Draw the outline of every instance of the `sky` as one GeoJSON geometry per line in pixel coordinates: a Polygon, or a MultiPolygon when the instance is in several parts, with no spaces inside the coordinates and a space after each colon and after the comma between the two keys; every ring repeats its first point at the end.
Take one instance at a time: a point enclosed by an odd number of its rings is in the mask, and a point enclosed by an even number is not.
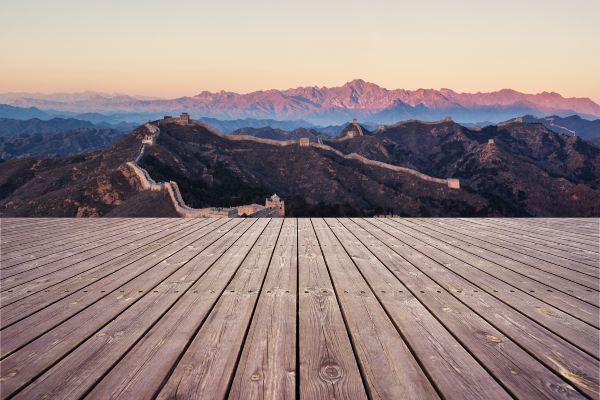
{"type": "Polygon", "coordinates": [[[589,97],[600,103],[600,1],[596,0],[452,0],[359,0],[221,0],[217,1],[191,0],[3,0],[0,5],[0,92],[75,92],[88,90],[162,97],[193,95],[203,91],[229,90],[244,93],[255,90],[304,86],[338,86],[353,79],[360,78],[391,89],[448,88],[463,92],[490,91],[508,88],[530,93],[555,91],[569,97],[589,97]]]}

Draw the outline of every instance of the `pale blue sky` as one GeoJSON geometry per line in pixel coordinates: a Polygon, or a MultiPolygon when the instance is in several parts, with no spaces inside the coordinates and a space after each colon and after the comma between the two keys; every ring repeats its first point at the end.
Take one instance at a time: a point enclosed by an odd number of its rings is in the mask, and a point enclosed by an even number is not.
{"type": "Polygon", "coordinates": [[[411,2],[380,0],[363,1],[309,0],[298,2],[270,0],[246,1],[74,0],[5,0],[0,5],[0,45],[3,49],[0,67],[0,91],[70,91],[93,90],[164,96],[192,95],[204,90],[233,90],[243,92],[260,89],[318,85],[338,85],[355,78],[362,78],[389,88],[447,87],[461,91],[488,91],[509,87],[526,92],[557,91],[567,96],[591,97],[600,102],[600,0],[547,1],[535,0],[476,1],[472,0],[411,2]]]}

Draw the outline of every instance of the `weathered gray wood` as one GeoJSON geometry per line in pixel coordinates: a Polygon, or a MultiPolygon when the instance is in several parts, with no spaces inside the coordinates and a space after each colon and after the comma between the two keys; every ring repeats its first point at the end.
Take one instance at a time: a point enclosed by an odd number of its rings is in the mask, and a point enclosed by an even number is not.
{"type": "MultiPolygon", "coordinates": [[[[14,274],[1,280],[0,283],[2,292],[8,292],[20,286],[36,280],[41,280],[46,282],[50,281],[56,276],[60,276],[59,271],[67,269],[73,271],[84,262],[98,261],[99,258],[106,260],[110,260],[125,253],[130,249],[128,245],[135,242],[148,234],[145,230],[137,231],[125,232],[116,239],[111,242],[92,248],[87,252],[75,254],[70,256],[66,255],[55,261],[40,266],[36,266],[36,261],[18,266],[23,271],[14,271],[14,274]]],[[[156,227],[161,231],[163,224],[170,224],[166,221],[156,227]]]]}
{"type": "Polygon", "coordinates": [[[80,229],[85,231],[96,226],[100,229],[108,227],[118,222],[126,223],[131,222],[126,220],[116,221],[103,220],[99,222],[87,221],[80,223],[75,222],[70,219],[64,219],[64,222],[53,223],[49,223],[42,228],[23,228],[20,232],[15,232],[11,235],[2,234],[2,249],[6,250],[31,244],[36,243],[57,237],[70,236],[75,229],[80,229]]]}
{"type": "Polygon", "coordinates": [[[476,252],[486,259],[495,260],[500,264],[504,266],[510,266],[518,264],[518,271],[530,277],[541,276],[547,277],[550,274],[583,286],[582,290],[591,289],[596,292],[594,297],[598,298],[598,291],[600,288],[600,282],[596,277],[582,273],[540,260],[525,254],[518,253],[510,249],[507,249],[495,244],[486,242],[477,238],[467,237],[457,233],[441,228],[434,228],[415,221],[402,221],[406,224],[427,234],[442,235],[449,240],[452,239],[462,242],[464,247],[468,246],[469,251],[476,252]]]}
{"type": "Polygon", "coordinates": [[[560,244],[560,245],[586,252],[598,253],[598,248],[592,244],[581,243],[564,234],[553,234],[552,232],[537,230],[530,230],[525,227],[527,226],[518,226],[511,224],[507,224],[504,220],[488,219],[478,219],[478,221],[484,220],[486,224],[492,224],[502,230],[514,233],[515,231],[528,238],[534,238],[542,241],[548,245],[560,244]]]}
{"type": "MultiPolygon", "coordinates": [[[[190,326],[190,332],[197,332],[194,338],[192,334],[184,344],[190,345],[178,362],[170,376],[165,368],[166,374],[169,378],[157,398],[224,398],[232,379],[244,339],[261,286],[275,246],[282,223],[282,219],[272,220],[269,227],[259,239],[254,250],[249,253],[244,261],[240,260],[237,265],[243,264],[229,283],[231,276],[228,272],[230,261],[210,270],[216,278],[204,279],[193,288],[201,293],[216,292],[214,296],[204,299],[195,307],[187,305],[186,309],[190,314],[188,318],[180,317],[181,325],[190,326]],[[199,330],[197,329],[210,310],[210,314],[199,330]],[[186,319],[192,319],[196,324],[190,324],[186,319]],[[209,310],[214,303],[214,308],[209,310]]],[[[185,348],[181,347],[177,352],[181,354],[185,348]]],[[[179,314],[174,312],[174,318],[179,314]]]]}
{"type": "MultiPolygon", "coordinates": [[[[491,289],[483,290],[455,272],[461,265],[460,260],[449,257],[432,246],[426,245],[407,231],[399,230],[376,219],[368,222],[384,230],[400,242],[404,247],[396,246],[395,249],[422,272],[478,314],[502,333],[510,338],[541,362],[577,387],[592,393],[598,393],[599,382],[596,372],[600,366],[597,359],[587,354],[563,338],[554,334],[545,327],[550,309],[542,307],[536,313],[530,313],[533,318],[529,318],[523,314],[524,309],[510,307],[496,296],[503,296],[502,299],[511,301],[510,297],[513,293],[504,294],[500,289],[496,293],[491,289]],[[407,254],[403,250],[409,247],[418,251],[407,254]]],[[[586,337],[579,333],[570,339],[580,339],[592,342],[597,334],[592,334],[586,337]]],[[[465,275],[471,277],[470,273],[465,275]]]]}
{"type": "Polygon", "coordinates": [[[563,237],[567,238],[571,241],[592,246],[597,242],[597,235],[593,235],[581,234],[575,231],[568,232],[554,228],[556,227],[542,224],[538,219],[531,222],[523,221],[516,219],[493,219],[495,222],[531,232],[543,233],[548,235],[552,235],[552,237],[563,237]]]}
{"type": "Polygon", "coordinates": [[[329,274],[310,220],[302,218],[298,220],[299,304],[299,346],[300,374],[299,390],[301,399],[366,399],[366,393],[337,299],[329,274]]]}
{"type": "Polygon", "coordinates": [[[595,304],[591,304],[580,299],[582,293],[587,294],[592,301],[596,300],[586,288],[577,288],[563,282],[555,282],[556,278],[551,275],[538,275],[538,279],[534,280],[529,276],[515,272],[511,269],[502,268],[501,264],[504,260],[493,262],[487,259],[480,258],[477,253],[464,251],[463,249],[469,250],[469,246],[462,246],[461,242],[450,239],[446,236],[433,233],[428,236],[423,236],[424,243],[430,244],[463,261],[467,261],[473,266],[502,281],[520,290],[527,292],[531,296],[543,301],[592,325],[597,327],[599,323],[598,309],[595,304]]]}
{"type": "Polygon", "coordinates": [[[472,259],[470,254],[456,249],[452,250],[452,256],[438,250],[438,246],[447,250],[447,247],[440,246],[430,238],[426,237],[419,231],[400,224],[400,230],[411,235],[419,241],[419,246],[426,247],[428,255],[436,260],[456,274],[461,276],[481,289],[486,291],[541,324],[548,329],[597,358],[600,357],[600,351],[596,337],[598,329],[532,296],[533,293],[523,291],[517,286],[508,284],[501,280],[474,267],[479,262],[472,259]]]}
{"type": "Polygon", "coordinates": [[[91,244],[100,243],[105,239],[113,239],[123,232],[138,232],[142,233],[161,223],[168,222],[166,221],[155,220],[149,223],[143,223],[140,221],[133,221],[129,223],[120,224],[111,229],[104,229],[99,232],[92,230],[79,235],[77,240],[66,240],[50,246],[32,251],[27,250],[23,252],[12,249],[6,253],[7,257],[3,259],[3,268],[6,272],[13,271],[14,266],[34,261],[36,262],[36,266],[41,266],[48,262],[55,260],[55,254],[65,254],[74,255],[84,251],[88,250],[91,244]]]}
{"type": "MultiPolygon", "coordinates": [[[[424,306],[364,245],[336,220],[326,219],[327,223],[355,264],[345,268],[358,269],[375,296],[386,310],[417,358],[444,397],[466,399],[480,399],[484,398],[507,399],[511,397],[424,306]]],[[[372,244],[372,248],[382,247],[382,243],[372,244]]]]}
{"type": "Polygon", "coordinates": [[[94,227],[90,227],[86,230],[77,230],[73,236],[58,239],[54,236],[50,239],[41,242],[19,247],[12,248],[4,253],[3,260],[3,268],[23,262],[41,258],[52,253],[88,245],[101,238],[117,233],[121,230],[131,228],[138,228],[140,227],[145,229],[161,221],[155,220],[150,222],[138,221],[116,223],[104,229],[97,229],[94,227]]]}
{"type": "Polygon", "coordinates": [[[110,304],[110,309],[116,314],[130,305],[132,300],[138,299],[146,292],[171,275],[202,250],[222,238],[235,238],[247,228],[247,224],[240,226],[240,221],[224,221],[219,225],[211,225],[177,241],[149,256],[142,258],[123,269],[117,274],[113,274],[92,284],[85,290],[78,291],[7,328],[2,331],[2,358],[64,322],[69,321],[61,327],[68,334],[66,326],[80,329],[87,332],[102,321],[98,319],[98,315],[102,315],[106,304],[110,304]],[[76,320],[86,321],[80,324],[76,320]]]}
{"type": "Polygon", "coordinates": [[[127,243],[130,238],[134,236],[144,235],[145,228],[133,226],[123,230],[116,234],[105,237],[81,249],[68,250],[60,251],[39,259],[29,261],[0,270],[0,279],[3,289],[13,288],[15,284],[33,276],[38,277],[72,264],[74,260],[81,261],[92,257],[98,254],[102,254],[119,248],[122,243],[127,243]]]}
{"type": "MultiPolygon", "coordinates": [[[[194,271],[188,268],[178,275],[182,267],[204,250],[211,246],[214,251],[211,255],[216,259],[251,225],[251,221],[244,221],[238,224],[228,224],[201,238],[193,245],[188,244],[183,248],[177,250],[145,273],[137,274],[135,278],[124,284],[118,286],[121,290],[115,290],[79,312],[69,319],[26,345],[17,352],[7,357],[0,362],[3,371],[19,371],[19,366],[27,365],[27,369],[23,369],[10,379],[0,382],[0,387],[3,393],[11,394],[21,388],[97,332],[100,328],[126,310],[133,306],[150,291],[154,294],[156,287],[162,283],[178,291],[177,286],[187,288],[194,275],[194,271]]],[[[17,326],[23,325],[22,320],[17,326]]],[[[13,344],[14,340],[8,343],[13,344]]]]}
{"type": "Polygon", "coordinates": [[[0,219],[0,276],[19,272],[0,281],[0,398],[157,398],[285,398],[500,398],[507,395],[521,399],[545,398],[570,399],[599,398],[599,291],[586,287],[600,283],[575,282],[585,276],[598,280],[599,219],[379,219],[275,220],[237,219],[0,219]]]}
{"type": "Polygon", "coordinates": [[[417,251],[401,242],[389,234],[363,220],[354,220],[342,219],[341,223],[347,227],[406,287],[408,291],[422,302],[427,308],[461,343],[481,363],[516,397],[524,399],[543,398],[579,398],[578,394],[558,376],[522,349],[517,344],[486,321],[421,271],[415,265],[435,264],[417,251]]]}
{"type": "MultiPolygon", "coordinates": [[[[225,385],[229,382],[222,377],[231,375],[246,329],[240,321],[245,318],[248,324],[258,293],[281,227],[282,219],[273,219],[261,234],[258,240],[251,249],[247,246],[238,249],[237,258],[245,252],[250,251],[242,263],[233,279],[222,294],[223,287],[216,284],[223,279],[203,279],[190,288],[177,303],[108,374],[89,394],[86,398],[95,399],[111,399],[152,398],[175,365],[178,359],[201,325],[203,330],[200,334],[208,328],[212,333],[217,326],[217,341],[203,353],[213,355],[212,359],[221,369],[210,374],[206,379],[220,379],[216,384],[225,385]],[[212,303],[219,299],[208,320],[203,323],[212,303]],[[224,367],[228,368],[228,374],[222,371],[224,367]],[[232,363],[227,357],[233,357],[232,363]]],[[[219,270],[230,268],[233,260],[226,260],[225,255],[213,265],[208,273],[226,275],[219,270]]]]}
{"type": "Polygon", "coordinates": [[[500,238],[514,246],[518,246],[529,249],[535,248],[541,251],[574,261],[585,263],[599,269],[598,264],[600,254],[597,252],[585,250],[555,242],[551,242],[522,234],[520,231],[514,232],[503,229],[496,224],[491,224],[482,220],[466,219],[460,219],[466,223],[465,227],[476,231],[478,236],[482,234],[491,238],[500,238]]]}
{"type": "Polygon", "coordinates": [[[105,220],[99,223],[93,223],[89,222],[85,223],[72,225],[67,229],[53,228],[49,228],[50,235],[37,235],[32,232],[26,232],[21,239],[9,245],[3,245],[3,249],[8,253],[15,253],[31,251],[41,246],[50,246],[55,243],[67,242],[72,238],[92,234],[101,233],[107,230],[112,230],[116,227],[123,226],[134,223],[141,224],[147,224],[152,222],[152,219],[142,219],[136,220],[126,219],[122,219],[117,221],[111,221],[105,220]]]}
{"type": "Polygon", "coordinates": [[[372,398],[404,398],[409,399],[438,398],[438,394],[412,354],[409,348],[398,332],[367,284],[353,264],[351,259],[324,221],[320,219],[313,219],[313,224],[339,300],[355,349],[369,393],[372,398]]]}
{"type": "Polygon", "coordinates": [[[297,378],[296,363],[297,262],[297,220],[286,218],[267,273],[234,377],[228,398],[234,399],[295,399],[297,378]]]}
{"type": "Polygon", "coordinates": [[[128,265],[142,258],[157,252],[162,248],[214,222],[215,221],[187,221],[172,228],[162,229],[156,233],[149,232],[148,236],[141,240],[131,244],[136,249],[109,260],[100,259],[82,269],[76,268],[80,265],[74,265],[72,269],[79,269],[76,275],[72,275],[71,268],[57,272],[63,273],[65,278],[54,276],[52,280],[34,281],[19,287],[19,292],[10,293],[4,292],[3,297],[1,321],[4,328],[8,325],[25,318],[47,306],[68,296],[80,290],[89,290],[89,285],[115,273],[126,274],[128,265]],[[13,298],[6,296],[14,294],[13,298]],[[57,283],[53,283],[56,279],[57,283]]]}
{"type": "Polygon", "coordinates": [[[3,235],[8,238],[16,236],[20,236],[25,233],[30,234],[38,232],[45,232],[49,229],[60,229],[68,227],[80,226],[86,224],[85,222],[79,223],[74,222],[74,220],[67,218],[62,218],[43,220],[20,219],[13,224],[9,223],[10,219],[0,218],[0,222],[2,227],[3,235]]]}
{"type": "Polygon", "coordinates": [[[464,222],[455,220],[449,221],[430,221],[423,219],[418,219],[414,223],[432,229],[444,234],[450,234],[455,237],[459,237],[477,245],[487,245],[493,251],[496,249],[502,249],[502,255],[515,259],[515,258],[524,263],[542,269],[540,265],[544,266],[547,272],[554,273],[571,276],[571,271],[575,272],[578,276],[585,275],[593,277],[597,279],[600,277],[600,270],[594,265],[571,260],[541,251],[539,248],[527,247],[507,241],[499,237],[490,237],[476,228],[468,227],[466,228],[459,225],[464,225],[464,222]]]}
{"type": "Polygon", "coordinates": [[[488,266],[490,271],[510,275],[518,282],[527,282],[534,280],[568,296],[577,298],[597,307],[600,301],[597,292],[590,288],[559,276],[538,270],[511,258],[504,257],[451,236],[438,233],[405,221],[390,221],[391,224],[400,229],[408,229],[415,232],[427,244],[433,241],[438,246],[444,246],[445,251],[450,251],[453,255],[460,254],[458,258],[462,260],[479,260],[472,264],[477,267],[488,266]],[[511,271],[517,274],[513,275],[511,271]]]}
{"type": "MultiPolygon", "coordinates": [[[[19,399],[38,398],[45,395],[54,399],[66,399],[77,398],[85,394],[114,364],[124,354],[168,311],[172,313],[178,311],[172,309],[173,304],[184,296],[198,292],[206,293],[209,286],[214,288],[216,292],[221,292],[248,252],[268,222],[267,220],[255,220],[245,233],[215,243],[186,263],[171,276],[156,287],[108,324],[103,327],[71,353],[38,378],[14,398],[19,399]],[[78,383],[76,385],[63,384],[64,380],[78,383]],[[94,365],[94,369],[84,368],[89,364],[94,365]]],[[[193,312],[202,312],[194,308],[193,312]]]]}

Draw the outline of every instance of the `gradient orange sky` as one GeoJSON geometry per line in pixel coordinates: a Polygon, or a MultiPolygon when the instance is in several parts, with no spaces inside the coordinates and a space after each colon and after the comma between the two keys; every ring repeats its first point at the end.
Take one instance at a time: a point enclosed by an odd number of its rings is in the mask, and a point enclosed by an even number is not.
{"type": "Polygon", "coordinates": [[[526,92],[556,91],[566,96],[589,97],[600,103],[600,0],[508,0],[402,1],[380,0],[313,0],[295,1],[273,0],[170,1],[154,0],[20,0],[0,2],[0,92],[19,91],[53,92],[91,90],[166,97],[193,95],[203,90],[229,90],[241,92],[263,89],[318,85],[335,86],[358,77],[389,88],[449,88],[459,91],[487,91],[510,88],[526,92]]]}

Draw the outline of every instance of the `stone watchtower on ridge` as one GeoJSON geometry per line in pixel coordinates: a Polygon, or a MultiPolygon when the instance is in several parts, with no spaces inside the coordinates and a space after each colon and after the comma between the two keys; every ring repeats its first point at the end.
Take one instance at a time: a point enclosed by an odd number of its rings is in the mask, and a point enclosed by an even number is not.
{"type": "Polygon", "coordinates": [[[269,209],[273,209],[277,210],[277,216],[282,217],[286,216],[285,215],[285,206],[284,202],[277,194],[273,194],[272,196],[266,199],[265,203],[265,207],[269,209]]]}
{"type": "Polygon", "coordinates": [[[190,118],[188,113],[184,112],[182,112],[179,118],[179,123],[186,125],[190,123],[190,118]]]}

